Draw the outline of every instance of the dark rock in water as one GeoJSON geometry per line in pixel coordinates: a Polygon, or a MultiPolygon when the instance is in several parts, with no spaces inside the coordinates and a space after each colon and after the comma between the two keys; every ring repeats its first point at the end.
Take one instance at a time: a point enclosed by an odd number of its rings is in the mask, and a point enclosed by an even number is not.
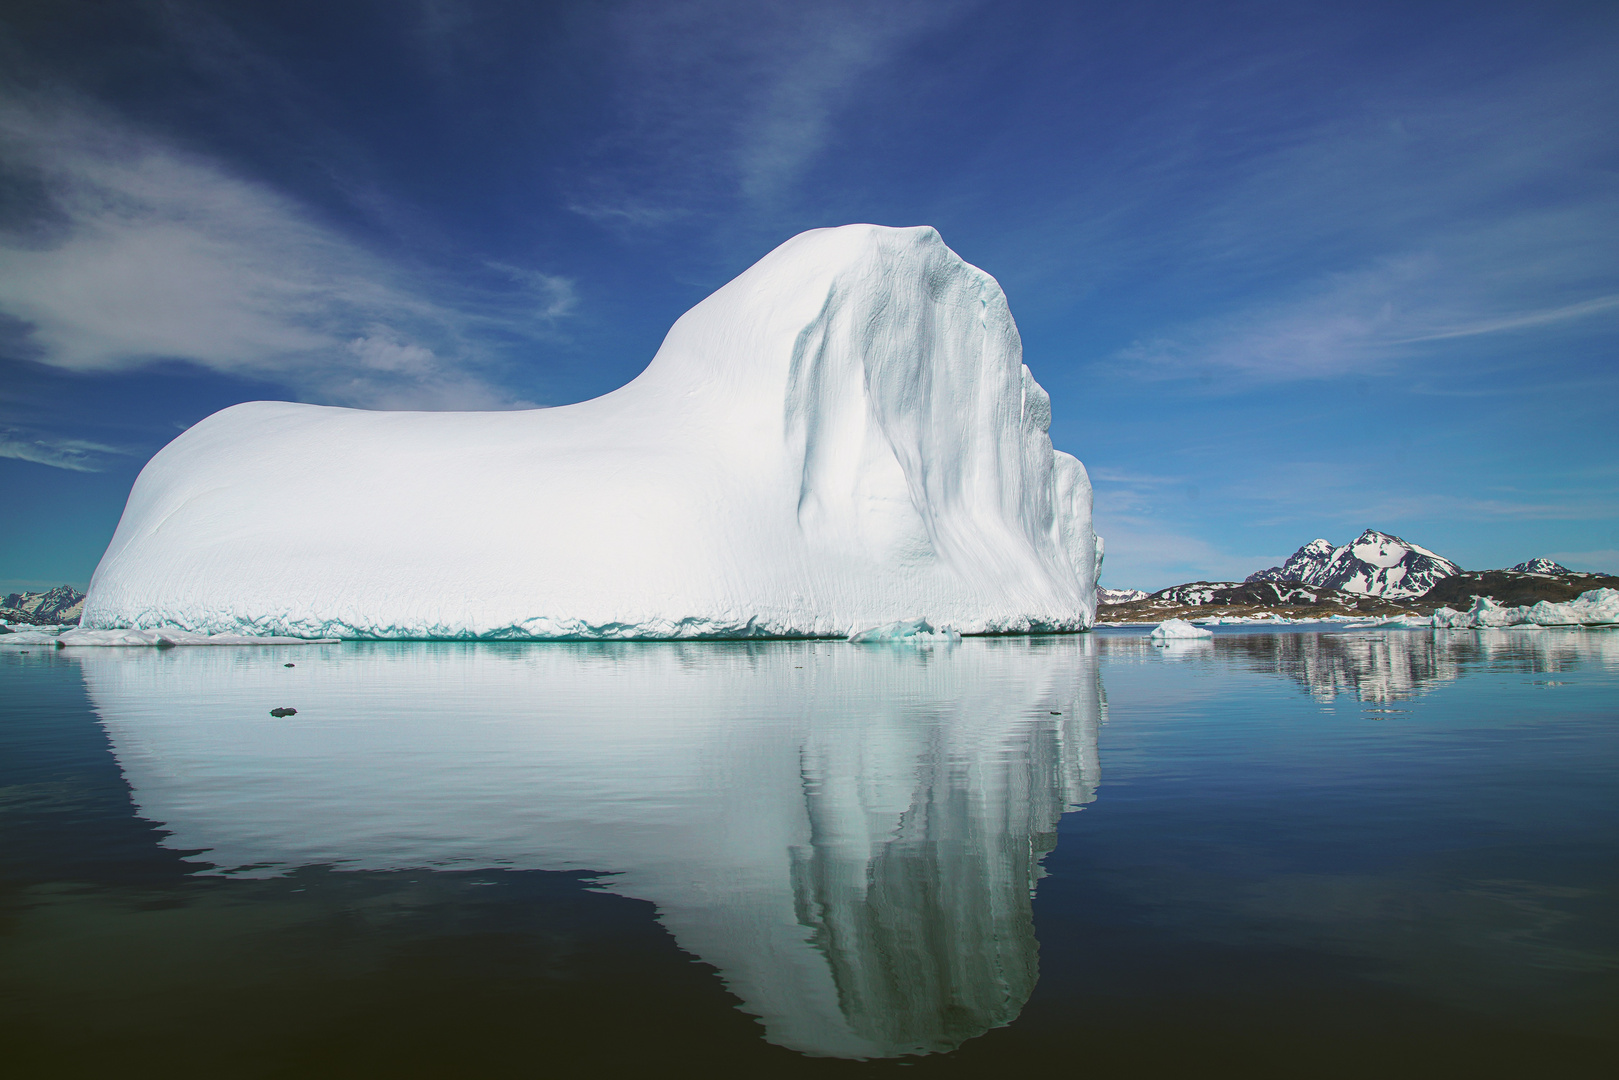
{"type": "Polygon", "coordinates": [[[1421,597],[1420,603],[1425,609],[1442,605],[1461,610],[1470,608],[1474,596],[1488,596],[1498,603],[1510,607],[1530,605],[1540,601],[1567,602],[1587,591],[1602,588],[1619,588],[1619,577],[1586,573],[1568,572],[1556,575],[1510,570],[1466,572],[1449,577],[1437,583],[1421,597]]]}
{"type": "Polygon", "coordinates": [[[286,663],[285,662],[284,667],[289,668],[296,666],[292,663],[286,663]]]}
{"type": "Polygon", "coordinates": [[[296,715],[297,711],[296,708],[282,707],[270,710],[270,715],[277,718],[281,718],[296,715]]]}

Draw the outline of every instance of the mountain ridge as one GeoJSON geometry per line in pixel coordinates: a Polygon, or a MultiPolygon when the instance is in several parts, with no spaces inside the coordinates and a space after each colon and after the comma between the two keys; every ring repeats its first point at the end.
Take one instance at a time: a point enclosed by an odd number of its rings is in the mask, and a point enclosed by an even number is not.
{"type": "Polygon", "coordinates": [[[28,625],[60,625],[79,622],[86,594],[64,584],[42,592],[28,592],[7,594],[0,602],[0,621],[28,625]]]}
{"type": "Polygon", "coordinates": [[[1369,596],[1396,599],[1420,597],[1442,579],[1463,572],[1457,564],[1425,548],[1394,535],[1369,528],[1348,544],[1336,547],[1322,537],[1303,545],[1281,565],[1250,574],[1245,582],[1295,582],[1369,596]]]}

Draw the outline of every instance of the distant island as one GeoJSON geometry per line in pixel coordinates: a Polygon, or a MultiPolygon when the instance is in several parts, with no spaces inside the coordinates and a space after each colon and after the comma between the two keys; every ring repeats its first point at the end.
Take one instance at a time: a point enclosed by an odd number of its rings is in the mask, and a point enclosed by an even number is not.
{"type": "Polygon", "coordinates": [[[1547,558],[1534,558],[1505,569],[1468,572],[1443,556],[1391,534],[1368,528],[1351,543],[1339,546],[1319,537],[1302,546],[1280,566],[1258,570],[1241,582],[1191,582],[1156,591],[1098,589],[1099,622],[1156,623],[1172,618],[1257,617],[1304,619],[1355,616],[1427,616],[1442,607],[1465,609],[1480,595],[1505,606],[1531,605],[1540,601],[1567,602],[1592,589],[1619,588],[1619,577],[1572,571],[1547,558]]]}

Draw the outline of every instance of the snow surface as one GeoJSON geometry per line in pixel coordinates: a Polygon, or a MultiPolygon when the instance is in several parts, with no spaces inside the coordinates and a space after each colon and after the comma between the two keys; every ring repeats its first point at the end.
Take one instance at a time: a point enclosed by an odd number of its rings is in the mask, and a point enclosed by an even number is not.
{"type": "Polygon", "coordinates": [[[1603,588],[1586,592],[1574,600],[1563,603],[1542,601],[1530,606],[1504,607],[1488,597],[1475,597],[1473,607],[1467,612],[1459,612],[1447,607],[1440,608],[1432,617],[1435,628],[1455,628],[1464,629],[1521,626],[1599,626],[1619,624],[1619,590],[1603,588]]]}
{"type": "Polygon", "coordinates": [[[1082,630],[1093,622],[1101,545],[1091,528],[1091,484],[1080,461],[1051,447],[1049,398],[1022,363],[1019,336],[999,284],[948,249],[933,229],[854,225],[797,235],[678,320],[644,374],[609,395],[566,407],[495,413],[373,412],[276,402],[239,404],[203,420],[158,453],[138,477],[115,535],[92,580],[82,623],[87,628],[177,628],[197,633],[359,638],[638,638],[839,635],[910,618],[966,633],[1082,630]]]}
{"type": "Polygon", "coordinates": [[[1188,639],[1209,638],[1213,636],[1212,632],[1180,619],[1171,618],[1161,623],[1150,633],[1149,638],[1157,642],[1188,639]]]}

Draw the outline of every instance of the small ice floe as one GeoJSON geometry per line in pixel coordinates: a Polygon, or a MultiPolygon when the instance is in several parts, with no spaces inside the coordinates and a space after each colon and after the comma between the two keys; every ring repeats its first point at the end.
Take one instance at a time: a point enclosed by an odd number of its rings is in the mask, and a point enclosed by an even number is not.
{"type": "Polygon", "coordinates": [[[0,633],[0,645],[31,646],[54,645],[56,637],[63,631],[72,628],[67,626],[37,626],[22,624],[27,627],[23,629],[9,629],[9,632],[0,633]]]}
{"type": "Polygon", "coordinates": [[[853,643],[905,642],[912,643],[954,642],[960,640],[960,633],[948,627],[936,629],[924,619],[917,618],[889,623],[858,630],[850,634],[847,640],[853,643]]]}
{"type": "Polygon", "coordinates": [[[51,645],[59,648],[88,646],[111,647],[229,646],[335,644],[341,639],[333,638],[309,639],[288,637],[229,634],[206,635],[175,629],[136,630],[130,629],[88,630],[74,628],[60,631],[19,633],[0,636],[0,645],[51,645]]]}
{"type": "Polygon", "coordinates": [[[1174,640],[1185,640],[1207,638],[1212,638],[1213,632],[1183,620],[1173,618],[1164,621],[1154,628],[1148,637],[1156,644],[1162,644],[1174,640]]]}
{"type": "Polygon", "coordinates": [[[1425,629],[1433,627],[1435,623],[1433,617],[1414,615],[1401,615],[1392,617],[1344,625],[1346,630],[1394,629],[1425,629]]]}
{"type": "Polygon", "coordinates": [[[1619,590],[1604,588],[1585,592],[1574,600],[1563,603],[1542,601],[1530,606],[1506,607],[1487,597],[1475,597],[1473,605],[1466,613],[1442,606],[1432,617],[1435,628],[1473,629],[1480,628],[1579,626],[1590,627],[1619,625],[1619,590]]]}

